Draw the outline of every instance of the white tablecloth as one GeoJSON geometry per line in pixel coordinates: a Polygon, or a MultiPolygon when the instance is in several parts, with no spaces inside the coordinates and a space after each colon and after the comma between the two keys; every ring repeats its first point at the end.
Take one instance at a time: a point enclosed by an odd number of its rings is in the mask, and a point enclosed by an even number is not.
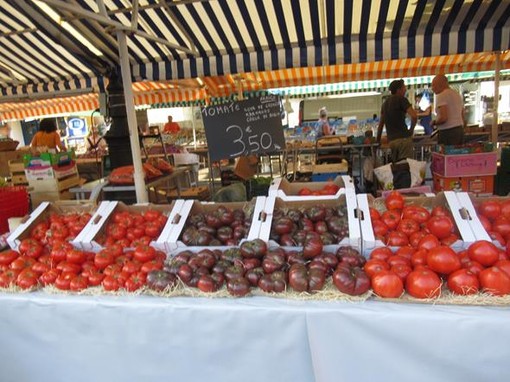
{"type": "Polygon", "coordinates": [[[103,296],[99,297],[51,295],[39,292],[26,294],[0,294],[0,382],[51,381],[95,382],[104,381],[219,381],[223,382],[276,381],[308,382],[313,381],[492,381],[510,382],[510,308],[397,304],[373,301],[358,303],[300,301],[259,297],[235,299],[128,297],[103,296]]]}

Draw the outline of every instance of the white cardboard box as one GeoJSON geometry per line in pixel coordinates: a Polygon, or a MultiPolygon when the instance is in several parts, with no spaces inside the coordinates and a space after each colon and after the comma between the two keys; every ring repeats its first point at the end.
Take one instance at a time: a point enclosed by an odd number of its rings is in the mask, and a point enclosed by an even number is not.
{"type": "Polygon", "coordinates": [[[66,203],[52,202],[43,202],[33,211],[22,219],[21,224],[11,233],[7,239],[8,244],[12,249],[17,251],[22,240],[29,237],[32,228],[39,223],[47,219],[51,213],[63,214],[73,212],[87,212],[92,213],[96,210],[96,206],[93,203],[87,202],[82,203],[78,202],[73,203],[70,201],[66,201],[66,203]]]}
{"type": "Polygon", "coordinates": [[[287,201],[312,200],[323,200],[338,199],[339,196],[344,193],[346,188],[354,188],[354,184],[352,178],[347,175],[340,175],[335,178],[332,183],[338,186],[339,188],[338,192],[334,195],[325,195],[301,196],[298,194],[301,189],[306,187],[312,191],[318,191],[324,188],[329,182],[290,182],[285,178],[279,177],[274,179],[271,183],[268,193],[269,196],[275,196],[287,201]]]}
{"type": "MultiPolygon", "coordinates": [[[[460,234],[460,240],[453,244],[452,247],[461,248],[465,248],[475,241],[476,239],[469,222],[463,209],[456,197],[454,192],[441,192],[432,197],[418,197],[406,198],[406,205],[420,205],[430,210],[436,206],[440,206],[447,207],[451,212],[453,216],[455,224],[460,234]]],[[[383,242],[375,239],[370,214],[369,208],[374,205],[375,199],[372,195],[364,194],[357,195],[358,207],[360,210],[360,223],[363,241],[362,249],[365,255],[375,248],[385,246],[383,242]]],[[[381,201],[380,205],[384,203],[381,201]]]]}
{"type": "MultiPolygon", "coordinates": [[[[217,209],[221,205],[225,206],[232,209],[240,208],[242,209],[249,205],[253,209],[252,220],[249,232],[245,240],[251,240],[258,238],[261,227],[264,208],[266,200],[266,196],[260,196],[246,202],[234,202],[222,203],[202,202],[195,200],[186,200],[177,217],[170,222],[173,226],[166,240],[168,248],[174,249],[181,248],[185,248],[189,247],[180,240],[181,233],[183,232],[184,226],[189,216],[198,213],[213,211],[217,209]]],[[[208,248],[228,248],[224,246],[215,247],[209,246],[208,248]]]]}
{"type": "Polygon", "coordinates": [[[298,208],[315,206],[319,203],[326,206],[337,206],[342,203],[346,205],[349,233],[349,237],[344,239],[338,244],[343,245],[349,245],[360,248],[361,242],[361,235],[360,226],[357,217],[357,205],[356,196],[354,188],[347,188],[344,193],[341,193],[337,198],[321,200],[313,199],[285,200],[279,197],[273,195],[268,197],[266,203],[264,210],[265,219],[261,227],[259,238],[267,242],[271,246],[279,246],[279,244],[269,239],[270,235],[273,217],[274,208],[289,207],[293,207],[298,208]]]}
{"type": "MultiPolygon", "coordinates": [[[[79,244],[82,250],[97,252],[104,248],[97,240],[98,236],[103,233],[115,212],[120,212],[127,211],[135,213],[141,213],[149,209],[157,210],[168,216],[172,215],[172,211],[177,202],[175,201],[167,205],[145,204],[127,205],[118,201],[110,201],[102,207],[89,223],[83,236],[79,238],[79,244]]],[[[170,232],[171,228],[170,226],[171,220],[169,218],[158,238],[150,243],[150,245],[158,249],[165,250],[164,239],[170,232]]]]}

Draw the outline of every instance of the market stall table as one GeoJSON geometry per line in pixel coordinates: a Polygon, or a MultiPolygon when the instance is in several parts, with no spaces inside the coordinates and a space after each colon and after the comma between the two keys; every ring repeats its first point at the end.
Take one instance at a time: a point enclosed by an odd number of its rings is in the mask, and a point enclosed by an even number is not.
{"type": "Polygon", "coordinates": [[[34,293],[0,294],[0,338],[2,345],[0,352],[0,379],[4,382],[35,381],[43,380],[83,382],[120,381],[267,381],[317,382],[335,381],[497,381],[510,381],[510,346],[509,307],[488,307],[377,302],[304,301],[265,297],[233,298],[208,298],[132,296],[95,296],[34,293]]]}

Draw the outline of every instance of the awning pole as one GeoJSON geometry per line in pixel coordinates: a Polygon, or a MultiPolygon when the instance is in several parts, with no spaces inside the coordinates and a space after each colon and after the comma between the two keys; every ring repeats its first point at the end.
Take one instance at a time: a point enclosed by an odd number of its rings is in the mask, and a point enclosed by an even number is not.
{"type": "Polygon", "coordinates": [[[498,141],[498,122],[499,116],[498,112],[499,100],[499,84],[500,80],[501,58],[501,51],[495,52],[496,56],[495,65],[495,70],[494,93],[494,109],[492,115],[492,142],[495,143],[498,141]]]}
{"type": "Polygon", "coordinates": [[[134,98],[132,89],[131,72],[128,56],[127,39],[124,31],[117,30],[117,38],[119,46],[119,53],[126,109],[127,119],[130,136],[130,141],[133,159],[134,171],[134,178],[136,197],[138,203],[148,203],[148,195],[145,185],[144,174],[142,164],[139,138],[134,105],[134,98]]]}

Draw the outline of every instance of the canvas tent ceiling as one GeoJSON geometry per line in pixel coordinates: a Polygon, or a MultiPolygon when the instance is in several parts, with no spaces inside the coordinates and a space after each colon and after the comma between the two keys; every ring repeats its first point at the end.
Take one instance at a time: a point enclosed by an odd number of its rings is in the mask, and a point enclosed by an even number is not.
{"type": "Polygon", "coordinates": [[[0,103],[36,96],[41,97],[96,92],[103,90],[108,73],[118,65],[119,55],[114,30],[121,28],[130,32],[127,37],[134,89],[138,96],[137,103],[192,101],[201,97],[220,97],[239,92],[275,87],[306,85],[323,82],[340,82],[433,73],[439,71],[452,72],[494,69],[494,55],[487,52],[502,51],[502,68],[510,68],[510,26],[510,0],[392,0],[370,1],[346,0],[184,0],[180,1],[148,0],[131,1],[125,0],[5,0],[0,3],[0,103]],[[203,85],[197,81],[196,77],[202,78],[203,85]]]}

